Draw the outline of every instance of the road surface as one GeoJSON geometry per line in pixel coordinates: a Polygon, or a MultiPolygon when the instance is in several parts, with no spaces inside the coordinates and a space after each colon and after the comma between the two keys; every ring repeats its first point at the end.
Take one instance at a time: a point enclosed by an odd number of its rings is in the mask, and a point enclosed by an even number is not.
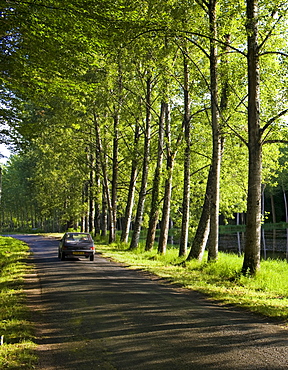
{"type": "Polygon", "coordinates": [[[27,280],[26,289],[37,332],[39,363],[37,369],[63,369],[92,370],[96,369],[139,370],[178,370],[225,369],[229,370],[288,369],[288,357],[287,328],[247,312],[206,299],[198,293],[171,286],[142,272],[130,270],[118,264],[103,258],[97,253],[94,261],[73,259],[61,261],[57,258],[58,240],[37,236],[16,236],[27,243],[34,254],[35,274],[30,275],[27,280]]]}

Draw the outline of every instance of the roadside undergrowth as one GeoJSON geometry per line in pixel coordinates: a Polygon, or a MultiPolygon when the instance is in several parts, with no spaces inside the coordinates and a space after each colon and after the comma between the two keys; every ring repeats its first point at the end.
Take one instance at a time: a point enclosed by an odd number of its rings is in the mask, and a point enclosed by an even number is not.
{"type": "Polygon", "coordinates": [[[178,257],[178,250],[172,248],[168,250],[165,256],[158,255],[156,249],[146,253],[141,245],[136,250],[132,251],[127,250],[127,245],[98,245],[97,248],[105,257],[109,257],[118,262],[124,263],[128,268],[145,270],[164,278],[173,283],[179,284],[186,288],[204,293],[210,297],[218,300],[224,304],[231,304],[248,309],[253,312],[288,323],[288,265],[287,261],[270,259],[261,262],[261,268],[258,274],[254,277],[244,276],[240,273],[242,268],[243,258],[234,254],[220,253],[218,261],[213,263],[208,263],[206,254],[201,262],[195,260],[187,261],[178,257]]]}
{"type": "Polygon", "coordinates": [[[25,305],[25,297],[23,293],[23,279],[29,268],[26,262],[25,262],[29,255],[29,249],[27,245],[20,241],[9,237],[0,237],[0,300],[1,304],[0,317],[1,324],[0,329],[1,342],[0,349],[0,369],[35,369],[36,358],[34,352],[35,345],[34,341],[32,326],[29,320],[29,315],[25,305]]]}

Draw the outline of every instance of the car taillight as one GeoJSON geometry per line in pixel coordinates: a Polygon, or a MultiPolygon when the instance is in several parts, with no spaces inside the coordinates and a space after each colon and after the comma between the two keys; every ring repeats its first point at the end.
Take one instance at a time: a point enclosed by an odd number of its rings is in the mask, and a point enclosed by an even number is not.
{"type": "Polygon", "coordinates": [[[93,246],[89,248],[92,250],[94,250],[96,248],[93,246]]]}

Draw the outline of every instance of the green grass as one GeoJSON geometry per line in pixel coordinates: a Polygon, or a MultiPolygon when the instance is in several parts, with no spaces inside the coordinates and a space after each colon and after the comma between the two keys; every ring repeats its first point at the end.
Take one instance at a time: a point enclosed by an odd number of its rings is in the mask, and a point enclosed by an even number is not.
{"type": "MultiPolygon", "coordinates": [[[[148,271],[191,290],[196,290],[205,294],[226,304],[231,304],[248,309],[253,312],[283,321],[287,323],[288,317],[288,262],[279,260],[269,260],[261,262],[261,268],[256,277],[243,276],[240,272],[244,258],[233,254],[219,253],[219,257],[218,261],[213,263],[201,262],[193,260],[188,262],[180,263],[184,260],[177,257],[178,251],[170,248],[165,256],[158,255],[156,250],[149,252],[144,252],[141,246],[135,251],[128,251],[126,246],[119,246],[115,245],[98,245],[96,249],[101,252],[104,256],[109,257],[116,261],[124,263],[133,269],[139,269],[148,271]]],[[[206,255],[202,261],[207,261],[206,255]]]]}
{"type": "Polygon", "coordinates": [[[33,350],[35,348],[32,326],[29,320],[28,312],[25,305],[25,299],[22,288],[24,276],[27,272],[29,267],[25,261],[29,255],[29,249],[27,245],[15,239],[7,237],[0,237],[0,300],[1,304],[0,317],[0,336],[3,336],[3,345],[0,346],[0,369],[35,369],[36,358],[33,350]]]}

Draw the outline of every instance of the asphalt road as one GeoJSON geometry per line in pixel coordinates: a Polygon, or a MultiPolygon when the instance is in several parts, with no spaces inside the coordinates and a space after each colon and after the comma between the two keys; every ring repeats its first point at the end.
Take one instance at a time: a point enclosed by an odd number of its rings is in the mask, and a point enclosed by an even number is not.
{"type": "Polygon", "coordinates": [[[58,240],[34,236],[16,236],[20,239],[28,243],[34,255],[35,273],[28,277],[26,286],[32,315],[37,331],[38,354],[40,358],[38,369],[75,369],[80,370],[109,369],[138,370],[227,369],[231,370],[260,369],[288,369],[288,356],[287,329],[258,316],[205,299],[202,295],[165,284],[161,280],[144,273],[130,270],[97,255],[95,261],[72,259],[60,262],[57,257],[58,240]]]}

